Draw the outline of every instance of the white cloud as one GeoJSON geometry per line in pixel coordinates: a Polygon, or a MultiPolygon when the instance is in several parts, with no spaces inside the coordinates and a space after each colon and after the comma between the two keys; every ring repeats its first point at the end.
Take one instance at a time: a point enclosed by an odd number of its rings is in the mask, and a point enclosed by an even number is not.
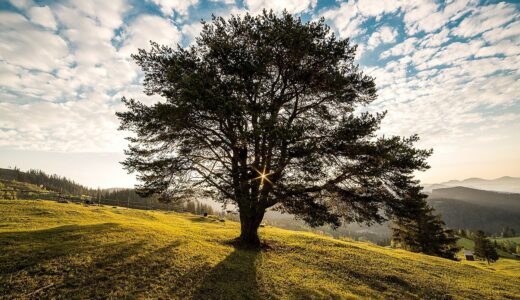
{"type": "Polygon", "coordinates": [[[520,43],[520,21],[516,21],[509,24],[504,28],[499,27],[492,30],[488,31],[483,34],[483,39],[491,43],[500,41],[506,39],[519,45],[520,43]]]}
{"type": "Polygon", "coordinates": [[[231,5],[236,3],[236,0],[209,0],[212,2],[220,2],[224,3],[228,5],[231,5]]]}
{"type": "Polygon", "coordinates": [[[359,13],[359,10],[355,2],[342,2],[339,8],[328,9],[322,12],[319,16],[323,17],[331,23],[334,29],[338,32],[340,37],[345,38],[352,38],[357,36],[365,31],[365,30],[361,28],[362,23],[367,19],[359,13]]]}
{"type": "Polygon", "coordinates": [[[443,14],[437,10],[439,10],[437,3],[427,0],[420,1],[416,1],[410,2],[404,8],[405,11],[404,18],[407,30],[411,35],[422,31],[429,32],[434,31],[440,28],[445,24],[446,20],[443,14]]]}
{"type": "Polygon", "coordinates": [[[449,34],[450,30],[449,29],[445,27],[437,33],[433,33],[429,34],[424,38],[422,40],[419,44],[423,47],[436,47],[441,45],[449,41],[449,34]]]}
{"type": "Polygon", "coordinates": [[[501,3],[489,5],[477,8],[471,16],[464,18],[458,27],[452,31],[454,34],[462,37],[471,37],[506,24],[516,18],[520,16],[515,5],[501,2],[501,3]]]}
{"type": "MultiPolygon", "coordinates": [[[[118,125],[114,109],[91,99],[87,99],[80,101],[72,101],[60,104],[46,102],[22,105],[6,103],[0,103],[0,127],[6,128],[11,140],[1,140],[0,147],[14,146],[18,149],[36,149],[42,151],[87,152],[110,151],[116,151],[122,148],[124,144],[123,136],[116,131],[118,125]]],[[[106,97],[100,94],[95,97],[106,97]]]]}
{"type": "Polygon", "coordinates": [[[446,46],[439,49],[435,48],[428,48],[422,49],[414,54],[415,55],[421,51],[426,51],[428,55],[420,57],[416,60],[416,65],[419,70],[446,65],[452,65],[465,60],[476,54],[481,47],[483,46],[483,42],[479,40],[473,40],[467,43],[455,42],[450,44],[446,46]],[[436,54],[432,56],[432,54],[436,54]]]}
{"type": "Polygon", "coordinates": [[[518,43],[514,43],[510,41],[506,40],[505,41],[501,41],[495,44],[483,47],[477,50],[475,54],[476,57],[486,57],[500,55],[512,56],[520,54],[520,48],[518,43]]]}
{"type": "Polygon", "coordinates": [[[187,38],[188,42],[190,43],[194,42],[194,39],[198,36],[199,36],[201,32],[203,27],[202,23],[198,22],[196,23],[187,24],[183,26],[181,31],[184,37],[187,38]]]}
{"type": "Polygon", "coordinates": [[[393,56],[400,56],[409,54],[416,49],[416,44],[420,41],[416,38],[412,37],[407,39],[391,48],[381,53],[380,57],[383,58],[387,58],[393,56]]]}
{"type": "MultiPolygon", "coordinates": [[[[367,73],[376,77],[379,98],[376,100],[374,110],[388,110],[388,115],[382,127],[386,134],[406,134],[419,133],[423,139],[422,145],[442,151],[447,148],[456,149],[461,141],[474,140],[491,127],[502,132],[510,139],[511,124],[519,120],[515,114],[511,116],[509,108],[520,100],[518,93],[520,86],[520,46],[518,10],[512,11],[509,4],[490,5],[476,8],[473,1],[453,1],[443,9],[438,8],[430,10],[443,13],[445,22],[439,24],[446,24],[462,16],[467,17],[457,26],[446,25],[433,29],[418,23],[422,22],[421,18],[405,24],[408,29],[408,39],[379,54],[384,59],[395,57],[384,66],[367,68],[367,73]],[[489,112],[497,109],[505,112],[489,118],[489,112]],[[462,40],[454,36],[473,37],[483,32],[482,37],[462,40]],[[424,30],[426,35],[409,36],[424,30]]],[[[404,16],[411,11],[409,7],[402,6],[404,16]]]]}
{"type": "Polygon", "coordinates": [[[175,46],[180,40],[181,34],[177,28],[168,20],[161,17],[149,15],[142,15],[137,18],[124,29],[124,33],[122,34],[123,46],[120,51],[123,55],[128,55],[132,53],[136,53],[138,48],[148,48],[150,45],[150,40],[164,45],[175,46]]]}
{"type": "Polygon", "coordinates": [[[362,15],[367,16],[379,16],[382,14],[395,12],[400,6],[400,1],[384,1],[362,0],[357,0],[357,7],[362,15]]]}
{"type": "Polygon", "coordinates": [[[458,19],[467,13],[473,10],[478,2],[477,0],[459,0],[449,1],[442,9],[441,6],[442,1],[426,0],[415,0],[411,1],[403,1],[399,2],[404,15],[403,19],[405,23],[407,31],[411,35],[422,32],[430,33],[431,32],[436,31],[448,23],[458,19]]]}
{"type": "MultiPolygon", "coordinates": [[[[518,123],[518,114],[509,108],[519,104],[520,76],[520,18],[517,6],[505,3],[478,6],[476,0],[435,1],[425,0],[374,1],[370,0],[343,1],[316,12],[316,0],[289,1],[248,0],[238,9],[234,0],[210,0],[227,4],[219,15],[257,13],[264,7],[278,12],[285,8],[294,13],[311,12],[313,17],[323,17],[342,39],[348,37],[367,42],[360,47],[360,51],[374,51],[375,56],[364,56],[376,65],[366,69],[368,74],[376,76],[379,97],[370,110],[389,110],[383,125],[386,134],[402,134],[420,133],[427,147],[456,149],[457,143],[481,137],[484,128],[500,131],[505,140],[509,137],[507,124],[518,123]],[[381,54],[377,45],[391,43],[403,40],[381,54]],[[391,23],[380,24],[384,15],[390,16],[391,23]],[[400,26],[394,19],[404,22],[404,31],[400,26]],[[378,53],[381,60],[373,62],[378,53]]],[[[160,101],[160,97],[146,97],[139,83],[143,76],[128,55],[146,47],[150,39],[173,47],[178,41],[189,42],[200,33],[199,14],[191,15],[199,0],[179,1],[145,0],[158,6],[162,12],[161,17],[136,12],[127,0],[96,0],[88,1],[64,0],[41,7],[31,1],[13,0],[21,13],[0,12],[0,140],[0,148],[64,151],[121,151],[125,144],[122,133],[116,130],[118,123],[113,112],[124,109],[118,101],[123,95],[149,103],[160,101]]]]}
{"type": "Polygon", "coordinates": [[[316,6],[318,0],[245,0],[244,3],[252,14],[256,14],[260,13],[264,9],[268,10],[272,10],[276,12],[280,12],[286,9],[290,13],[299,13],[311,10],[316,6]]]}
{"type": "Polygon", "coordinates": [[[33,7],[28,10],[28,14],[31,21],[32,22],[40,25],[47,28],[51,29],[56,30],[57,25],[56,21],[52,12],[48,6],[44,6],[42,7],[34,6],[36,7],[33,7]]]}
{"type": "Polygon", "coordinates": [[[367,42],[369,49],[372,49],[376,47],[381,44],[384,44],[394,42],[398,34],[396,30],[392,28],[387,26],[383,26],[378,30],[373,33],[367,42]]]}
{"type": "MultiPolygon", "coordinates": [[[[123,14],[130,9],[130,4],[125,0],[109,0],[111,1],[101,0],[78,1],[68,0],[67,5],[77,10],[82,14],[92,19],[96,20],[100,27],[115,29],[123,24],[123,14]]],[[[75,22],[69,19],[73,23],[75,22]]]]}
{"type": "Polygon", "coordinates": [[[16,7],[20,9],[25,9],[29,7],[33,4],[32,0],[10,0],[11,3],[16,7]]]}
{"type": "Polygon", "coordinates": [[[49,72],[55,69],[66,65],[66,58],[69,53],[67,43],[59,36],[47,31],[41,29],[31,23],[23,16],[19,14],[7,12],[0,12],[0,59],[10,64],[17,65],[29,69],[34,69],[49,72]]]}
{"type": "Polygon", "coordinates": [[[164,15],[168,16],[172,14],[174,11],[182,15],[186,15],[190,7],[196,5],[200,1],[196,0],[147,0],[159,6],[164,15]]]}

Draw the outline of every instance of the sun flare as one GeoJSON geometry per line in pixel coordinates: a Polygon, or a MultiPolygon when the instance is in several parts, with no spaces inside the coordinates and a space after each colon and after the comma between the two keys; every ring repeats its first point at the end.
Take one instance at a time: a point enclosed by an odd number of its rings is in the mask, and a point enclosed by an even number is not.
{"type": "Polygon", "coordinates": [[[251,167],[260,175],[252,179],[255,180],[260,180],[260,184],[262,185],[264,184],[264,180],[271,184],[273,184],[271,180],[267,177],[273,174],[272,172],[266,172],[266,168],[265,164],[262,170],[263,171],[260,171],[254,167],[251,167]]]}

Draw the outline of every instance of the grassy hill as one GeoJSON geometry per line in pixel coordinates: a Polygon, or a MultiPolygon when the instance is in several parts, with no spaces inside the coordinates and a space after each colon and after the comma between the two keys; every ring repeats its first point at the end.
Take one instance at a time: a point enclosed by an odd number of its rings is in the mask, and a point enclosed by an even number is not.
{"type": "Polygon", "coordinates": [[[230,221],[220,222],[215,218],[204,218],[196,215],[106,207],[88,206],[41,201],[0,200],[0,298],[142,298],[249,299],[385,298],[408,299],[418,298],[441,299],[513,299],[520,294],[520,261],[507,260],[514,268],[506,270],[497,267],[500,262],[490,266],[477,262],[456,262],[429,256],[375,246],[367,243],[341,241],[309,233],[289,231],[271,227],[261,228],[261,236],[269,245],[260,251],[236,248],[231,241],[238,234],[239,224],[230,221]]]}

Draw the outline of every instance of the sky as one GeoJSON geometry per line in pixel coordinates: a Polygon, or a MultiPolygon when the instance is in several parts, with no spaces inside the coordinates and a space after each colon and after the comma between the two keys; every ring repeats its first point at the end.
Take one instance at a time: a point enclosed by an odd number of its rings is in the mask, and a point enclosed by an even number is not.
{"type": "Polygon", "coordinates": [[[123,95],[150,104],[161,99],[144,95],[141,85],[143,74],[129,56],[140,48],[147,48],[150,40],[167,45],[188,47],[201,30],[200,20],[210,20],[212,14],[225,17],[234,14],[257,14],[265,8],[280,12],[284,9],[308,22],[322,17],[340,38],[349,38],[358,46],[357,61],[366,74],[375,77],[378,90],[378,99],[365,109],[372,111],[388,111],[380,133],[386,135],[421,135],[420,148],[433,148],[434,154],[429,160],[432,169],[416,174],[425,184],[472,177],[493,178],[504,176],[520,176],[520,2],[457,0],[452,1],[412,0],[383,1],[375,0],[332,1],[328,0],[68,0],[60,1],[0,0],[0,167],[35,168],[65,176],[90,187],[132,187],[136,176],[127,174],[118,163],[124,159],[123,151],[126,147],[125,133],[117,130],[119,124],[114,112],[124,110],[120,100],[123,95]]]}

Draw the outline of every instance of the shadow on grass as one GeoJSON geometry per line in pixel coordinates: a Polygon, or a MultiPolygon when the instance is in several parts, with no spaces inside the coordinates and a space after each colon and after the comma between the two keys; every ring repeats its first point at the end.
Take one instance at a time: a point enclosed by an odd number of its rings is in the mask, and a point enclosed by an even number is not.
{"type": "Polygon", "coordinates": [[[109,297],[118,298],[125,298],[148,294],[162,274],[174,272],[166,262],[180,242],[174,241],[157,249],[157,245],[148,243],[143,237],[136,237],[126,228],[114,223],[88,225],[70,225],[34,231],[0,233],[0,299],[2,294],[8,298],[22,298],[44,287],[49,286],[32,297],[57,298],[71,298],[100,299],[109,297]]]}
{"type": "Polygon", "coordinates": [[[0,273],[5,274],[14,272],[31,267],[56,258],[73,253],[80,253],[95,247],[94,239],[84,240],[85,235],[93,236],[98,235],[103,235],[107,232],[117,230],[119,224],[111,223],[101,223],[103,224],[83,225],[67,225],[41,230],[18,232],[10,232],[0,233],[0,250],[7,255],[0,255],[0,273]]]}
{"type": "Polygon", "coordinates": [[[205,275],[198,288],[192,295],[192,299],[265,299],[270,297],[262,292],[258,282],[256,265],[261,251],[260,249],[246,249],[236,245],[234,251],[222,261],[219,263],[207,273],[205,275]]]}

